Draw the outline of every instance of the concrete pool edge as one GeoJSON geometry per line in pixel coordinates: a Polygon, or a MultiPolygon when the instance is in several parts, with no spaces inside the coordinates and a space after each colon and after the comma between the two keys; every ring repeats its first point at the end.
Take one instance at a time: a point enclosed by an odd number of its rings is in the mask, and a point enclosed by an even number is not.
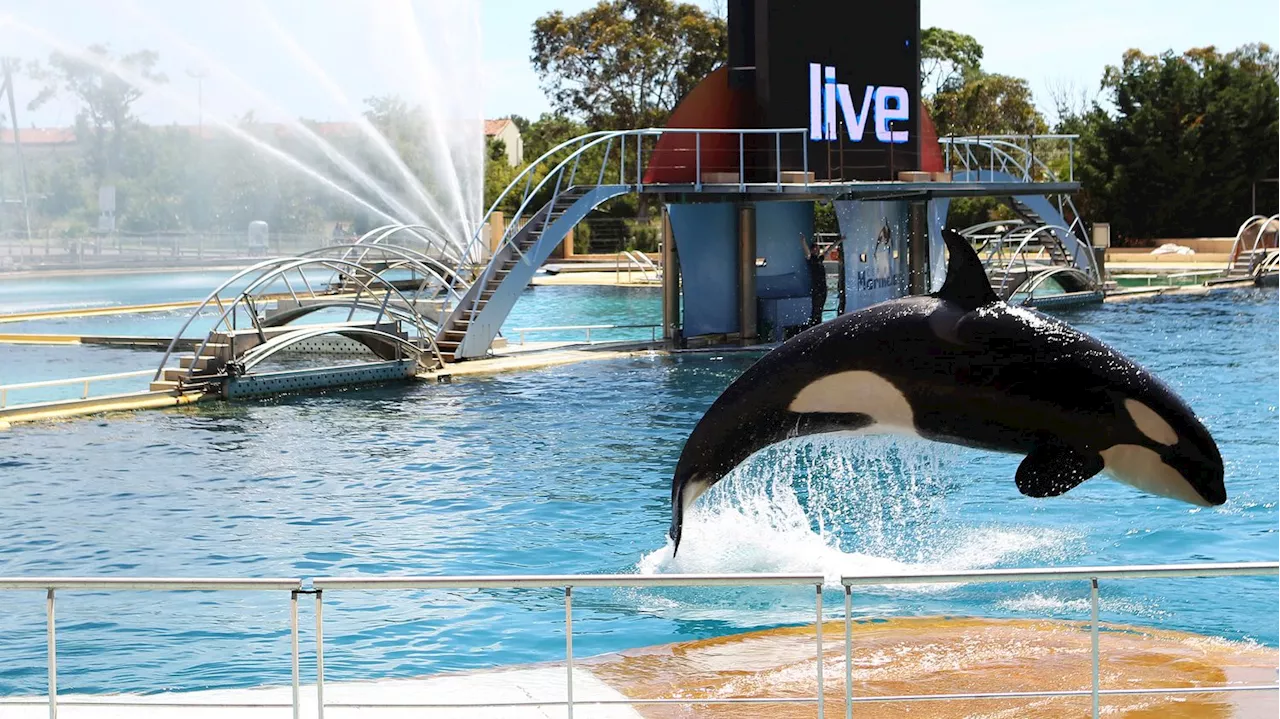
{"type": "MultiPolygon", "coordinates": [[[[635,356],[653,356],[670,354],[648,342],[619,342],[592,347],[570,344],[560,347],[502,354],[489,358],[448,365],[441,369],[417,374],[414,378],[419,381],[450,382],[456,377],[467,377],[546,368],[596,360],[618,359],[635,356]]],[[[132,393],[36,403],[0,410],[0,432],[16,424],[77,418],[119,412],[172,408],[221,398],[215,395],[196,392],[185,393],[170,391],[145,391],[132,393]]]]}

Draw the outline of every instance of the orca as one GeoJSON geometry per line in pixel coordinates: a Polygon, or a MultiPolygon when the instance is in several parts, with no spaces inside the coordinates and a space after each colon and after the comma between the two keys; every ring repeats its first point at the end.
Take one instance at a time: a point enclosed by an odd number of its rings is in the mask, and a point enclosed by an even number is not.
{"type": "Polygon", "coordinates": [[[946,228],[947,272],[943,287],[934,294],[890,300],[812,327],[765,354],[723,392],[698,422],[684,446],[673,475],[671,537],[678,551],[684,514],[700,495],[758,450],[787,439],[823,433],[901,433],[950,444],[1024,455],[1013,479],[1023,495],[1039,498],[1061,495],[1102,471],[1142,491],[1208,507],[1226,502],[1223,463],[1215,441],[1187,404],[1155,376],[1112,348],[1054,318],[998,300],[975,251],[959,233],[946,228]]]}

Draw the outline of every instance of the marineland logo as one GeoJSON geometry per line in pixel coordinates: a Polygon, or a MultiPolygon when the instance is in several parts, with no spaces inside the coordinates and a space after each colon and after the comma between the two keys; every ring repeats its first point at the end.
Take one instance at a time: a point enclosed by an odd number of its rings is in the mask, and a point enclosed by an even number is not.
{"type": "Polygon", "coordinates": [[[866,86],[859,109],[855,109],[849,85],[835,83],[835,67],[810,62],[809,69],[810,101],[810,139],[816,141],[833,141],[838,139],[837,108],[843,115],[849,141],[862,142],[869,117],[873,114],[875,138],[880,142],[898,144],[908,142],[909,132],[905,130],[892,130],[890,123],[909,119],[909,97],[906,88],[889,86],[866,86]],[[874,114],[871,108],[874,101],[874,114]]]}

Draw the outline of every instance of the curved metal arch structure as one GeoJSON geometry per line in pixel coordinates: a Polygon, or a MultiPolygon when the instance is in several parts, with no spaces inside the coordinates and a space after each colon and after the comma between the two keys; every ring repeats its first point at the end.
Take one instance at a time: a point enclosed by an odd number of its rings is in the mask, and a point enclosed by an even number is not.
{"type": "Polygon", "coordinates": [[[420,255],[442,263],[442,258],[433,256],[430,251],[434,249],[440,250],[444,260],[463,262],[467,261],[466,248],[459,247],[448,238],[431,226],[420,224],[388,224],[373,229],[367,232],[350,245],[341,245],[353,251],[365,247],[390,245],[390,240],[403,233],[424,246],[426,251],[418,252],[404,245],[393,245],[416,252],[420,255]]]}
{"type": "Polygon", "coordinates": [[[417,344],[397,335],[370,328],[354,327],[349,328],[329,327],[320,327],[309,329],[304,329],[274,338],[247,351],[236,363],[240,373],[248,373],[259,364],[294,345],[325,335],[338,335],[359,341],[367,346],[374,344],[370,340],[394,347],[398,352],[402,351],[411,358],[420,360],[420,356],[425,350],[417,344]]]}
{"type": "Polygon", "coordinates": [[[1096,291],[1096,286],[1092,283],[1090,278],[1078,269],[1073,267],[1055,267],[1037,273],[1019,286],[1011,293],[1009,301],[1015,304],[1022,304],[1035,305],[1037,300],[1036,292],[1047,282],[1052,279],[1062,285],[1062,279],[1075,286],[1063,289],[1075,293],[1096,291]],[[1016,301],[1019,295],[1023,296],[1021,301],[1016,301]]]}
{"type": "MultiPolygon", "coordinates": [[[[1076,257],[1081,245],[1080,240],[1067,228],[1060,225],[1042,225],[1033,229],[1022,238],[1008,262],[1003,269],[1003,275],[1000,285],[997,290],[997,296],[1006,297],[1006,289],[1013,291],[1017,288],[1007,288],[1008,282],[1016,263],[1021,258],[1024,270],[1028,270],[1026,249],[1032,240],[1043,234],[1051,237],[1060,244],[1066,237],[1076,245],[1072,250],[1073,256],[1073,265],[1078,267],[1079,263],[1076,257]]],[[[1088,258],[1088,265],[1094,270],[1090,273],[1092,281],[1096,284],[1100,284],[1100,273],[1090,248],[1084,247],[1085,252],[1088,258]]],[[[1044,247],[1041,243],[1037,248],[1037,253],[1044,252],[1044,247]]]]}
{"type": "MultiPolygon", "coordinates": [[[[390,245],[369,245],[361,248],[360,258],[350,259],[344,251],[339,259],[363,265],[368,253],[379,253],[397,258],[395,266],[387,266],[377,271],[369,270],[370,274],[379,276],[392,269],[402,269],[406,267],[419,272],[439,282],[441,291],[448,295],[458,296],[453,288],[452,271],[443,263],[409,249],[390,245]]],[[[298,254],[296,258],[314,257],[337,253],[356,246],[338,245],[330,245],[298,254]]],[[[415,292],[420,293],[426,290],[425,284],[415,292]]]]}
{"type": "Polygon", "coordinates": [[[1269,217],[1253,215],[1241,224],[1237,231],[1228,259],[1227,275],[1251,275],[1255,269],[1266,257],[1268,248],[1264,239],[1268,232],[1275,234],[1280,233],[1280,213],[1269,217]],[[1245,250],[1246,237],[1248,232],[1256,227],[1249,249],[1245,250]],[[1249,261],[1243,266],[1239,264],[1242,257],[1249,261]]]}
{"type": "MultiPolygon", "coordinates": [[[[155,376],[155,381],[166,375],[166,365],[180,339],[196,318],[212,305],[216,305],[220,313],[213,326],[195,352],[195,357],[201,359],[216,333],[236,331],[236,316],[241,308],[247,309],[251,326],[262,337],[265,326],[258,315],[257,302],[290,299],[301,305],[303,301],[289,280],[289,273],[296,272],[307,289],[307,301],[322,304],[327,308],[344,307],[349,309],[348,322],[357,310],[375,306],[363,298],[382,298],[377,305],[375,324],[385,315],[406,321],[416,331],[414,341],[427,348],[437,361],[441,361],[435,342],[436,326],[418,311],[416,303],[382,275],[392,270],[406,268],[425,274],[424,285],[429,277],[447,287],[447,281],[416,258],[390,248],[378,247],[379,251],[385,251],[401,257],[375,273],[359,263],[340,258],[311,256],[277,258],[258,263],[237,273],[224,282],[199,304],[168,346],[155,376]],[[358,288],[350,300],[335,291],[317,292],[306,278],[305,269],[316,266],[335,273],[358,288]],[[226,303],[221,294],[249,275],[254,277],[226,303]],[[283,282],[289,295],[268,295],[266,291],[278,282],[283,282]]],[[[195,377],[197,366],[194,361],[186,370],[183,379],[190,380],[195,377]]],[[[342,247],[336,246],[317,250],[312,253],[333,252],[342,247]]],[[[296,313],[290,321],[310,313],[296,313]]]]}

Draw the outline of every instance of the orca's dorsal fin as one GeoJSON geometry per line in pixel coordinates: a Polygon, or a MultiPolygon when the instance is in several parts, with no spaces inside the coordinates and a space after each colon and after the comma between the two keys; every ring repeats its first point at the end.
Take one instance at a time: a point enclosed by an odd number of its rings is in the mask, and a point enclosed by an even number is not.
{"type": "Polygon", "coordinates": [[[941,230],[949,253],[945,282],[938,292],[934,293],[935,297],[957,304],[966,311],[971,311],[980,307],[997,302],[999,299],[993,290],[981,261],[967,239],[952,229],[946,228],[941,230]]]}

